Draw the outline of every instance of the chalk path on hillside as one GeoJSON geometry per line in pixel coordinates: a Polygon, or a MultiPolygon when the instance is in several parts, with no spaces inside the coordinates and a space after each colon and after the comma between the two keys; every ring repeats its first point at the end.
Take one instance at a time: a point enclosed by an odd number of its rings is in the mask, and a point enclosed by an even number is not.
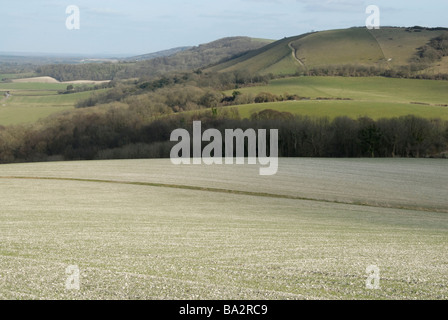
{"type": "Polygon", "coordinates": [[[296,49],[292,46],[292,42],[290,42],[289,44],[288,42],[288,46],[292,51],[292,55],[295,60],[303,67],[306,68],[305,64],[297,57],[296,53],[296,49]]]}

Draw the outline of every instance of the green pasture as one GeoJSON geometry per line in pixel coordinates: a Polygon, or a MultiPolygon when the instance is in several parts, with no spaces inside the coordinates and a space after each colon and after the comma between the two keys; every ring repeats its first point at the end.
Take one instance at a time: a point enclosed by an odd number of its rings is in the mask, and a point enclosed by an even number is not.
{"type": "MultiPolygon", "coordinates": [[[[52,114],[73,109],[77,101],[88,98],[94,91],[88,91],[70,94],[58,94],[58,90],[66,90],[67,84],[24,83],[0,83],[0,125],[10,125],[26,123],[32,123],[38,120],[46,117],[52,114]],[[12,95],[7,99],[4,98],[4,94],[7,90],[12,95]]],[[[101,92],[106,89],[100,89],[101,92]]]]}
{"type": "MultiPolygon", "coordinates": [[[[448,82],[444,81],[404,79],[395,79],[376,77],[356,78],[334,77],[295,77],[273,80],[266,86],[257,86],[237,89],[242,93],[254,96],[262,92],[269,92],[279,96],[288,94],[311,99],[237,106],[242,116],[247,117],[252,113],[265,109],[272,109],[310,116],[327,116],[331,117],[342,116],[356,117],[365,115],[377,119],[383,117],[393,117],[411,114],[427,118],[435,118],[448,119],[448,108],[443,106],[448,104],[448,82]],[[328,98],[333,100],[315,100],[321,98],[328,98]],[[351,99],[349,100],[335,100],[337,99],[351,99]]],[[[229,96],[234,90],[226,92],[229,96]]]]}
{"type": "Polygon", "coordinates": [[[444,107],[413,105],[394,103],[378,103],[351,101],[288,101],[286,102],[280,102],[257,104],[253,104],[237,106],[240,116],[244,118],[249,118],[253,113],[268,109],[271,109],[282,112],[288,112],[293,114],[314,117],[327,117],[331,119],[342,116],[346,116],[354,119],[366,116],[376,120],[382,118],[390,118],[410,115],[410,114],[424,118],[433,119],[439,118],[444,120],[448,120],[448,108],[444,107]]]}

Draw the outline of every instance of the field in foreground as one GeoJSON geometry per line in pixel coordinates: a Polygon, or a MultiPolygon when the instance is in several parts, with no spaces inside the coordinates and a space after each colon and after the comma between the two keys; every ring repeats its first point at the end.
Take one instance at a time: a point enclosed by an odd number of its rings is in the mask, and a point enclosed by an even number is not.
{"type": "Polygon", "coordinates": [[[278,174],[272,177],[258,176],[258,166],[173,166],[169,160],[133,160],[0,165],[0,299],[316,299],[446,299],[448,290],[448,254],[446,250],[448,225],[448,204],[446,184],[448,177],[448,163],[443,160],[413,159],[281,159],[278,174]],[[78,292],[65,290],[66,268],[70,265],[78,265],[81,271],[81,288],[78,292]],[[367,290],[365,286],[368,265],[377,265],[381,272],[380,290],[367,290]]]}

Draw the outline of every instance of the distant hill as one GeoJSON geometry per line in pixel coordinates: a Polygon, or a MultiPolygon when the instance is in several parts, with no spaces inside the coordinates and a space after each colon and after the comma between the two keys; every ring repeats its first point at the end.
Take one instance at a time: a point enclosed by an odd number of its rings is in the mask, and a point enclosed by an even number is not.
{"type": "Polygon", "coordinates": [[[183,47],[179,47],[161,51],[156,52],[142,55],[135,56],[123,59],[123,61],[133,62],[140,61],[148,60],[161,57],[166,57],[171,56],[175,54],[192,48],[192,46],[185,46],[183,47]]]}
{"type": "Polygon", "coordinates": [[[121,79],[130,78],[138,78],[155,76],[174,71],[185,71],[209,66],[263,47],[268,44],[273,42],[273,40],[260,39],[256,39],[248,37],[228,37],[187,49],[170,56],[159,57],[148,60],[136,62],[135,64],[127,65],[124,69],[117,73],[116,77],[121,79]]]}
{"type": "Polygon", "coordinates": [[[223,72],[246,71],[251,74],[296,75],[371,76],[406,77],[416,77],[448,79],[448,28],[435,28],[413,27],[409,28],[385,27],[378,30],[369,30],[363,27],[315,32],[282,39],[277,41],[242,37],[230,37],[193,47],[181,47],[150,54],[132,57],[115,64],[110,63],[84,64],[80,65],[58,64],[40,66],[36,71],[37,76],[49,76],[61,81],[68,81],[88,79],[99,81],[138,78],[152,78],[172,72],[189,71],[199,69],[206,72],[223,72]]]}
{"type": "Polygon", "coordinates": [[[405,28],[386,27],[378,30],[369,30],[365,28],[354,28],[339,30],[332,30],[306,34],[299,36],[282,39],[257,50],[207,69],[206,71],[217,71],[222,72],[238,70],[246,70],[252,73],[283,75],[288,75],[316,68],[325,68],[352,65],[387,69],[407,67],[414,67],[415,71],[422,70],[432,70],[432,72],[441,72],[448,69],[448,58],[430,60],[425,58],[421,51],[433,39],[448,33],[448,28],[425,28],[421,27],[405,28]]]}
{"type": "Polygon", "coordinates": [[[39,66],[36,70],[37,76],[47,76],[52,77],[60,81],[68,81],[88,79],[99,81],[104,80],[139,78],[149,78],[162,75],[171,72],[186,71],[206,67],[260,48],[274,41],[273,40],[257,39],[246,37],[231,37],[222,39],[194,47],[186,48],[177,48],[157,53],[134,57],[128,59],[119,63],[104,63],[69,65],[58,65],[58,64],[39,66]]]}

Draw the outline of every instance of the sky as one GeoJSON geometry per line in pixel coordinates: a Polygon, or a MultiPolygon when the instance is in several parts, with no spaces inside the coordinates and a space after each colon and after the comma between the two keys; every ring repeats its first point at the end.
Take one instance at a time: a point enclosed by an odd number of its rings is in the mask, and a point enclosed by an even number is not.
{"type": "Polygon", "coordinates": [[[231,36],[248,36],[256,38],[275,39],[298,35],[308,32],[352,27],[365,25],[367,17],[366,8],[370,5],[376,5],[380,10],[380,22],[382,26],[407,26],[448,27],[448,0],[275,0],[108,0],[18,0],[10,1],[2,0],[0,8],[0,52],[39,53],[129,56],[149,53],[181,46],[193,46],[231,36]],[[68,30],[66,20],[73,21],[66,10],[71,4],[79,7],[79,29],[68,30]]]}

